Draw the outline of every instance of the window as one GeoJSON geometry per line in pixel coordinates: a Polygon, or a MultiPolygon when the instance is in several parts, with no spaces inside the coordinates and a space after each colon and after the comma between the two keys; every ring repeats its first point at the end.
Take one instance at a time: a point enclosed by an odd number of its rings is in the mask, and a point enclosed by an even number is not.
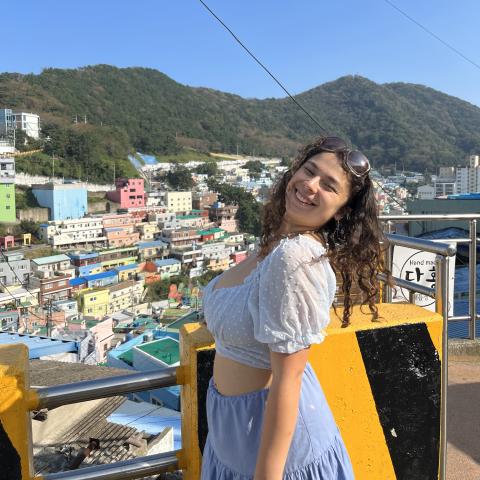
{"type": "Polygon", "coordinates": [[[6,208],[6,210],[10,210],[11,209],[10,205],[8,205],[4,208],[6,208]]]}

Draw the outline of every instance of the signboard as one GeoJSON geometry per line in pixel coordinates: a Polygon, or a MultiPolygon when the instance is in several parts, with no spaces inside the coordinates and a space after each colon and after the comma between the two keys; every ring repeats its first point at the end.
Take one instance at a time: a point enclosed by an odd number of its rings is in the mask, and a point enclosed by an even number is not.
{"type": "MultiPolygon", "coordinates": [[[[392,275],[396,277],[416,283],[434,289],[436,280],[435,261],[436,254],[414,249],[401,246],[394,246],[392,275]]],[[[448,306],[448,312],[449,316],[453,316],[453,301],[455,270],[455,256],[449,257],[448,306]]],[[[433,311],[435,310],[435,299],[419,293],[415,293],[415,304],[433,311]]],[[[397,287],[392,289],[392,302],[409,301],[409,291],[403,288],[397,287]]]]}

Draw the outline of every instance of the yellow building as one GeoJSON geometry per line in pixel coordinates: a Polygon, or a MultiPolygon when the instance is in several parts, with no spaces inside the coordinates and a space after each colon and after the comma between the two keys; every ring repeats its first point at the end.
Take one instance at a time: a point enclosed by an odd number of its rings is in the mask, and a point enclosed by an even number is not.
{"type": "Polygon", "coordinates": [[[127,309],[141,302],[141,299],[143,291],[143,282],[139,281],[130,280],[108,287],[109,297],[109,306],[108,313],[112,314],[112,313],[126,309],[127,309]]]}
{"type": "Polygon", "coordinates": [[[105,288],[103,289],[89,289],[81,290],[78,294],[79,311],[86,317],[92,317],[90,318],[100,319],[108,313],[109,305],[109,290],[105,288]]]}
{"type": "Polygon", "coordinates": [[[167,208],[169,212],[184,212],[192,210],[192,195],[191,191],[186,192],[178,191],[167,191],[165,201],[167,208]]]}
{"type": "Polygon", "coordinates": [[[159,231],[158,223],[154,221],[150,222],[147,222],[136,224],[136,228],[140,234],[140,239],[143,240],[153,240],[156,233],[160,232],[159,231]]]}
{"type": "Polygon", "coordinates": [[[230,265],[230,259],[231,258],[227,257],[226,258],[216,259],[210,258],[212,259],[206,259],[205,262],[205,267],[209,270],[215,271],[228,269],[230,265]]]}

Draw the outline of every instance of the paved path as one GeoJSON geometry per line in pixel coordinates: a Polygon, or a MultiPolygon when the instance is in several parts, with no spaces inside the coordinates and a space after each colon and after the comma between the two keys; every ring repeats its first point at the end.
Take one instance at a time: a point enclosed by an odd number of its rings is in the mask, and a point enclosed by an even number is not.
{"type": "Polygon", "coordinates": [[[466,356],[462,357],[451,357],[449,363],[448,411],[447,430],[448,428],[447,480],[480,480],[480,474],[480,356],[466,356]]]}

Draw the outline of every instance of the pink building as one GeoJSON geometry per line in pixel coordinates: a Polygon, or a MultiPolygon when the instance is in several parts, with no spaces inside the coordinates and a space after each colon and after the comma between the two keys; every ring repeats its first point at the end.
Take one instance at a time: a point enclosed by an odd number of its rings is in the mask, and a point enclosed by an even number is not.
{"type": "Polygon", "coordinates": [[[98,363],[106,361],[106,356],[109,349],[114,338],[113,328],[114,324],[114,320],[111,317],[105,320],[98,323],[94,326],[89,329],[93,336],[95,340],[95,350],[96,360],[98,363]]]}
{"type": "Polygon", "coordinates": [[[115,180],[116,190],[114,191],[107,192],[107,198],[115,202],[120,204],[120,208],[144,207],[145,203],[144,180],[139,178],[131,179],[122,178],[115,180]]]}
{"type": "Polygon", "coordinates": [[[129,246],[139,241],[140,237],[139,232],[133,230],[133,227],[114,227],[110,228],[104,228],[105,234],[109,248],[120,248],[125,246],[129,246]]]}

